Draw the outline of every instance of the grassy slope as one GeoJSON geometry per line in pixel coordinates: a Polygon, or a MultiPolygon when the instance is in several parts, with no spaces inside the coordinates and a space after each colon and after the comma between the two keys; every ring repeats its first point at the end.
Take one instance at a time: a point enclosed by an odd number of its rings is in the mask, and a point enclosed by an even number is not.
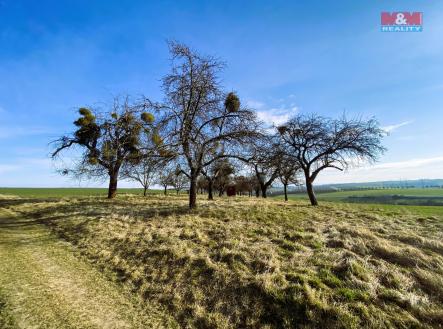
{"type": "MultiPolygon", "coordinates": [[[[45,227],[34,220],[20,216],[13,211],[15,200],[0,200],[0,257],[1,261],[0,272],[0,328],[127,328],[170,327],[175,322],[150,304],[143,305],[114,283],[108,280],[89,264],[76,258],[68,244],[58,239],[45,227]]],[[[35,203],[19,201],[21,211],[27,212],[34,207],[35,203]]]]}
{"type": "Polygon", "coordinates": [[[79,198],[50,203],[37,203],[25,209],[26,203],[12,206],[47,224],[63,238],[73,243],[96,264],[115,273],[116,277],[147,300],[155,300],[169,308],[181,324],[193,327],[293,327],[316,328],[327,322],[329,327],[343,328],[378,327],[436,327],[443,322],[443,216],[440,207],[407,207],[351,205],[326,203],[316,208],[309,207],[304,201],[285,203],[279,201],[242,198],[218,200],[212,203],[201,200],[199,209],[191,212],[187,210],[185,197],[151,197],[147,199],[133,196],[124,196],[112,201],[96,198],[79,198]]]}

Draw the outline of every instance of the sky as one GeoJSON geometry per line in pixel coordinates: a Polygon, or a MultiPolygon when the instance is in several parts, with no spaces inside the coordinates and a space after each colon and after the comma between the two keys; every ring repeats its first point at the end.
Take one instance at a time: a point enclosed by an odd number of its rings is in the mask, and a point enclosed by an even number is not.
{"type": "MultiPolygon", "coordinates": [[[[317,184],[429,178],[443,178],[443,1],[354,0],[350,1],[100,1],[81,0],[49,1],[0,0],[0,186],[20,187],[97,186],[98,182],[76,181],[56,174],[57,164],[50,159],[51,141],[64,134],[72,132],[77,108],[109,102],[114,95],[144,95],[161,101],[161,77],[168,73],[170,62],[166,40],[177,40],[204,54],[214,55],[226,62],[227,66],[221,77],[225,89],[236,91],[244,104],[257,110],[260,118],[269,123],[280,123],[297,113],[315,113],[329,117],[338,117],[344,113],[349,117],[376,118],[389,134],[383,141],[388,150],[375,165],[365,165],[342,172],[329,170],[318,175],[317,184]],[[423,33],[380,32],[380,15],[382,11],[423,11],[423,33]]],[[[133,186],[129,181],[119,186],[133,186]]]]}

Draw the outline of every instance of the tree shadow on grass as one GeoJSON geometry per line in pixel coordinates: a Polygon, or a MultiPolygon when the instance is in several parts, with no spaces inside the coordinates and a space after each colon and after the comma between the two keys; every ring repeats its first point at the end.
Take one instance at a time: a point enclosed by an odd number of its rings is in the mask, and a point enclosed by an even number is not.
{"type": "Polygon", "coordinates": [[[0,208],[6,208],[20,206],[26,204],[38,204],[48,202],[52,202],[56,201],[56,199],[42,198],[20,198],[16,199],[0,199],[0,208]]]}
{"type": "Polygon", "coordinates": [[[109,217],[120,218],[123,222],[128,216],[133,218],[146,219],[157,217],[179,216],[190,213],[188,206],[166,205],[157,205],[150,207],[148,203],[145,207],[140,207],[140,204],[135,204],[131,208],[131,202],[121,202],[123,201],[113,202],[81,201],[80,202],[64,204],[54,204],[53,206],[35,210],[27,214],[27,218],[35,218],[38,222],[50,225],[60,221],[68,220],[74,217],[81,217],[82,221],[96,220],[98,218],[104,218],[109,217]]]}
{"type": "Polygon", "coordinates": [[[39,222],[39,221],[34,219],[34,220],[15,219],[11,218],[0,218],[0,229],[5,228],[14,228],[32,226],[40,223],[39,222]]]}

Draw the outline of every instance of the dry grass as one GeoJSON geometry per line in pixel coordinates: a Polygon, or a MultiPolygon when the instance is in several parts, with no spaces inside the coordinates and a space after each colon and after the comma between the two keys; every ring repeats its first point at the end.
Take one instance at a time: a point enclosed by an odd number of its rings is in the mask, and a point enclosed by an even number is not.
{"type": "Polygon", "coordinates": [[[107,278],[89,263],[77,257],[68,243],[62,241],[55,236],[44,226],[31,219],[26,219],[0,207],[0,328],[79,328],[169,328],[176,323],[170,316],[154,303],[146,303],[107,278]]]}
{"type": "Polygon", "coordinates": [[[36,218],[48,225],[62,237],[77,246],[79,250],[100,267],[112,271],[117,279],[147,300],[153,300],[167,307],[183,327],[230,328],[234,327],[263,328],[314,328],[326,325],[330,328],[384,328],[439,327],[443,322],[443,218],[412,212],[405,208],[328,204],[313,208],[301,202],[285,203],[273,200],[262,200],[245,198],[223,199],[212,202],[201,200],[199,209],[190,212],[186,209],[186,198],[153,196],[146,199],[133,196],[123,196],[113,201],[94,198],[65,199],[58,202],[29,203],[24,200],[7,200],[9,206],[29,217],[36,218]]]}

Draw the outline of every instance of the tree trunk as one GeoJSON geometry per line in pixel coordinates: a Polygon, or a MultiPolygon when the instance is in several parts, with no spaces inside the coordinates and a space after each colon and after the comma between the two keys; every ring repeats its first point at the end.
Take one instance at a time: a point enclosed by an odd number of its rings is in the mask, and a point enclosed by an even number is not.
{"type": "Polygon", "coordinates": [[[257,188],[255,190],[256,197],[259,198],[260,196],[260,190],[261,189],[257,188]]]}
{"type": "Polygon", "coordinates": [[[287,184],[284,184],[284,190],[285,202],[288,201],[287,188],[287,184]]]}
{"type": "Polygon", "coordinates": [[[312,206],[317,206],[318,204],[318,202],[315,195],[312,182],[308,177],[306,180],[306,187],[309,198],[312,206]]]}
{"type": "Polygon", "coordinates": [[[147,191],[148,187],[146,186],[144,186],[144,190],[143,195],[145,198],[147,194],[147,191]]]}
{"type": "Polygon", "coordinates": [[[267,198],[267,186],[264,184],[260,184],[260,186],[262,194],[262,198],[267,198]]]}
{"type": "Polygon", "coordinates": [[[192,209],[196,208],[197,189],[197,176],[196,174],[191,172],[190,186],[189,193],[189,208],[192,209]]]}
{"type": "Polygon", "coordinates": [[[167,195],[167,185],[165,185],[164,188],[164,195],[167,195]]]}
{"type": "Polygon", "coordinates": [[[212,180],[208,180],[208,200],[213,200],[213,184],[212,180]]]}
{"type": "Polygon", "coordinates": [[[115,197],[116,195],[117,188],[118,176],[117,174],[110,174],[110,178],[108,192],[108,199],[111,199],[115,197]]]}

